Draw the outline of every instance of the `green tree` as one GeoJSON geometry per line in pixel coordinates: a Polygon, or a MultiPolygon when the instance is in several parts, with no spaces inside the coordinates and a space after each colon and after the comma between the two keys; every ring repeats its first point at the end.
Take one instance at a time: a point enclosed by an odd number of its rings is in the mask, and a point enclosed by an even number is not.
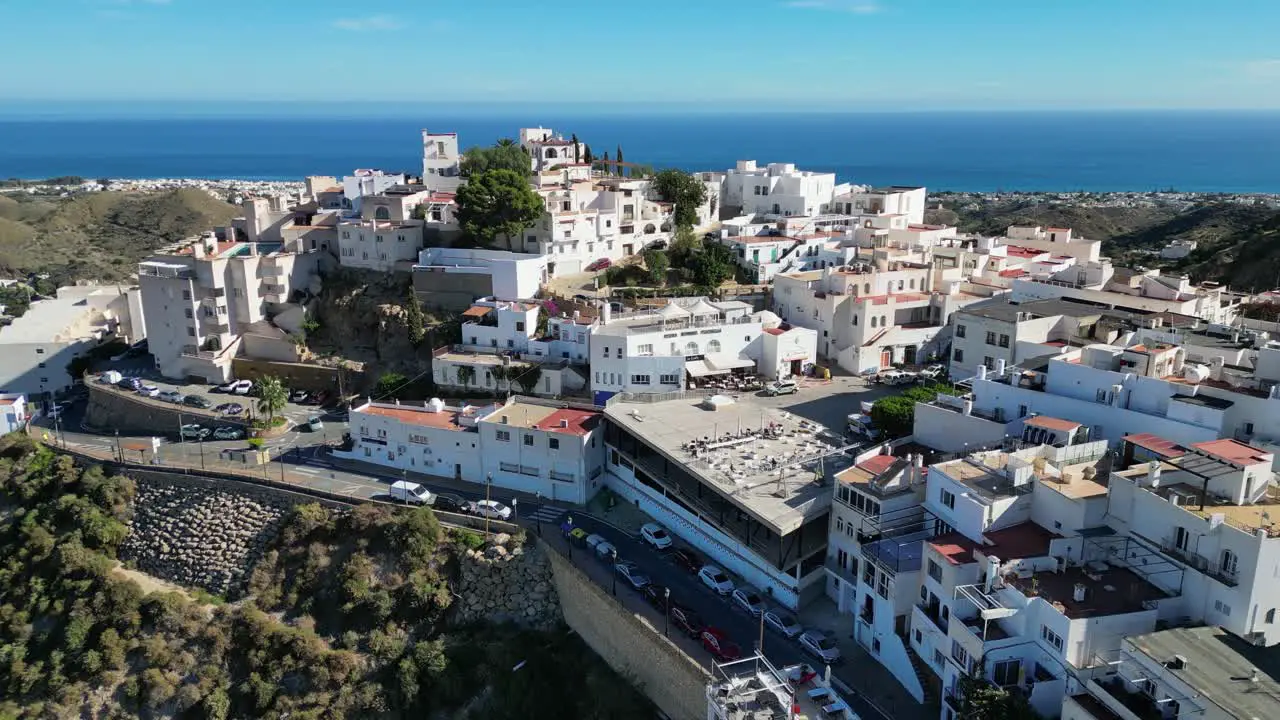
{"type": "Polygon", "coordinates": [[[582,162],[580,155],[581,155],[581,147],[575,132],[571,136],[571,142],[573,143],[574,151],[574,164],[582,162]]]}
{"type": "Polygon", "coordinates": [[[541,377],[542,370],[540,365],[534,365],[522,370],[515,380],[520,386],[525,394],[532,394],[536,388],[541,377]]]}
{"type": "Polygon", "coordinates": [[[420,346],[426,336],[426,321],[421,304],[411,286],[408,292],[405,308],[406,312],[406,320],[409,340],[414,347],[420,346]]]}
{"type": "Polygon", "coordinates": [[[649,250],[644,253],[644,261],[649,273],[651,282],[655,285],[660,286],[665,284],[667,271],[669,270],[670,263],[666,252],[659,250],[649,250]]]}
{"type": "Polygon", "coordinates": [[[626,173],[623,165],[624,159],[623,151],[619,143],[616,149],[615,161],[617,162],[618,175],[623,175],[626,173]]]}
{"type": "Polygon", "coordinates": [[[582,162],[590,164],[594,162],[594,157],[592,153],[591,149],[589,145],[584,143],[583,148],[583,158],[582,162]]]}
{"type": "Polygon", "coordinates": [[[283,409],[288,399],[288,391],[278,377],[265,377],[258,382],[259,394],[257,406],[259,411],[270,421],[275,419],[279,411],[283,409]]]}
{"type": "Polygon", "coordinates": [[[957,394],[956,389],[950,385],[934,383],[910,388],[898,394],[884,397],[874,403],[870,414],[875,428],[891,437],[900,437],[910,434],[913,430],[915,407],[917,403],[927,403],[933,401],[939,393],[957,394]]]}
{"type": "Polygon", "coordinates": [[[403,389],[408,383],[409,379],[403,374],[396,372],[384,372],[379,378],[374,388],[373,392],[374,398],[378,400],[390,397],[394,398],[397,392],[403,389]]]}
{"type": "Polygon", "coordinates": [[[693,231],[690,227],[678,227],[668,249],[669,260],[672,266],[680,268],[690,268],[694,255],[702,249],[702,241],[693,231]]]}
{"type": "Polygon", "coordinates": [[[1009,692],[990,683],[983,679],[970,676],[963,676],[957,682],[956,693],[960,701],[960,710],[957,717],[963,720],[1038,720],[1039,716],[1024,697],[1009,692]]]}
{"type": "Polygon", "coordinates": [[[674,220],[676,227],[693,227],[697,222],[697,210],[706,200],[706,189],[704,184],[688,173],[675,169],[666,169],[654,175],[653,187],[661,199],[674,204],[674,220]]]}
{"type": "Polygon", "coordinates": [[[510,242],[544,216],[545,208],[541,198],[532,188],[524,176],[508,169],[497,169],[474,175],[458,189],[455,200],[458,206],[457,217],[463,231],[473,239],[486,244],[494,244],[500,236],[510,242]]]}
{"type": "Polygon", "coordinates": [[[531,172],[531,162],[528,153],[518,143],[508,138],[503,138],[491,147],[473,147],[466,150],[461,161],[461,170],[464,175],[475,176],[492,170],[503,169],[510,170],[526,178],[531,172]]]}
{"type": "Polygon", "coordinates": [[[736,266],[736,260],[731,250],[720,243],[708,243],[703,245],[702,250],[693,257],[692,266],[695,281],[698,285],[709,288],[717,287],[722,283],[734,277],[736,266]]]}

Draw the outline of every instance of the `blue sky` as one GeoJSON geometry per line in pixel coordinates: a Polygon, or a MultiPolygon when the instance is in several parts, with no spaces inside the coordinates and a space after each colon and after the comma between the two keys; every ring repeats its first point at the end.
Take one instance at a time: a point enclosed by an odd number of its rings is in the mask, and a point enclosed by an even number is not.
{"type": "Polygon", "coordinates": [[[853,0],[522,0],[0,0],[0,47],[5,47],[6,70],[0,73],[0,104],[17,100],[300,101],[568,104],[657,103],[693,104],[734,111],[842,108],[876,110],[1118,108],[1280,108],[1280,48],[1273,36],[1280,23],[1280,0],[853,0]]]}

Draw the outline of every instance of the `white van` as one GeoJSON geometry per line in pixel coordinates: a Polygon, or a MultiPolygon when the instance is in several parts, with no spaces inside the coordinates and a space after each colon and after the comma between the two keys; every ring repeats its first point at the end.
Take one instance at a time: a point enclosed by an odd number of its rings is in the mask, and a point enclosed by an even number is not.
{"type": "Polygon", "coordinates": [[[434,505],[434,496],[424,487],[418,484],[406,481],[397,481],[392,484],[390,494],[393,500],[400,502],[424,505],[434,505]]]}

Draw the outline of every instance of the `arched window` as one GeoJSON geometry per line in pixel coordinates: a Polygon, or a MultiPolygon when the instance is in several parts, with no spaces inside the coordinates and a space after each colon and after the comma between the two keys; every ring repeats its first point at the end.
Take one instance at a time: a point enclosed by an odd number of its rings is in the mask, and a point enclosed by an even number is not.
{"type": "Polygon", "coordinates": [[[915,289],[916,285],[916,280],[912,277],[909,282],[909,288],[913,290],[915,289]]]}
{"type": "Polygon", "coordinates": [[[644,231],[645,234],[652,234],[656,232],[656,228],[654,224],[650,223],[645,226],[644,231]]]}
{"type": "Polygon", "coordinates": [[[877,318],[873,315],[870,320],[870,324],[872,328],[876,328],[877,326],[877,318]]]}
{"type": "Polygon", "coordinates": [[[897,287],[898,291],[902,291],[904,288],[904,281],[902,280],[898,280],[898,282],[897,287]]]}
{"type": "Polygon", "coordinates": [[[1265,622],[1269,624],[1274,623],[1276,610],[1273,608],[1267,611],[1265,615],[1265,622]]]}
{"type": "Polygon", "coordinates": [[[545,153],[545,157],[549,159],[554,159],[556,156],[556,152],[554,148],[548,148],[545,153]]]}
{"type": "Polygon", "coordinates": [[[697,343],[693,341],[691,341],[686,344],[685,353],[686,356],[693,356],[699,354],[699,347],[697,343]]]}
{"type": "Polygon", "coordinates": [[[388,207],[377,207],[375,210],[375,219],[380,220],[390,220],[390,215],[388,207]]]}
{"type": "Polygon", "coordinates": [[[887,327],[886,316],[881,315],[883,316],[880,316],[880,326],[883,327],[887,327]]]}
{"type": "Polygon", "coordinates": [[[721,343],[717,340],[713,340],[708,341],[707,350],[708,353],[716,353],[721,351],[721,343]]]}

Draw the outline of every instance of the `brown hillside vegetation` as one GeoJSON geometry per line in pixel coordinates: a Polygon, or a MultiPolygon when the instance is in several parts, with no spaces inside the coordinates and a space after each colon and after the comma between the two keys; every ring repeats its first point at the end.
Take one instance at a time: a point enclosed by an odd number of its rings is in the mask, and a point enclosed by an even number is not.
{"type": "Polygon", "coordinates": [[[226,224],[239,213],[237,208],[197,190],[183,189],[155,194],[97,193],[56,200],[0,196],[0,276],[18,277],[35,272],[48,272],[58,284],[86,280],[121,281],[135,272],[138,261],[159,247],[195,233],[226,224]]]}

